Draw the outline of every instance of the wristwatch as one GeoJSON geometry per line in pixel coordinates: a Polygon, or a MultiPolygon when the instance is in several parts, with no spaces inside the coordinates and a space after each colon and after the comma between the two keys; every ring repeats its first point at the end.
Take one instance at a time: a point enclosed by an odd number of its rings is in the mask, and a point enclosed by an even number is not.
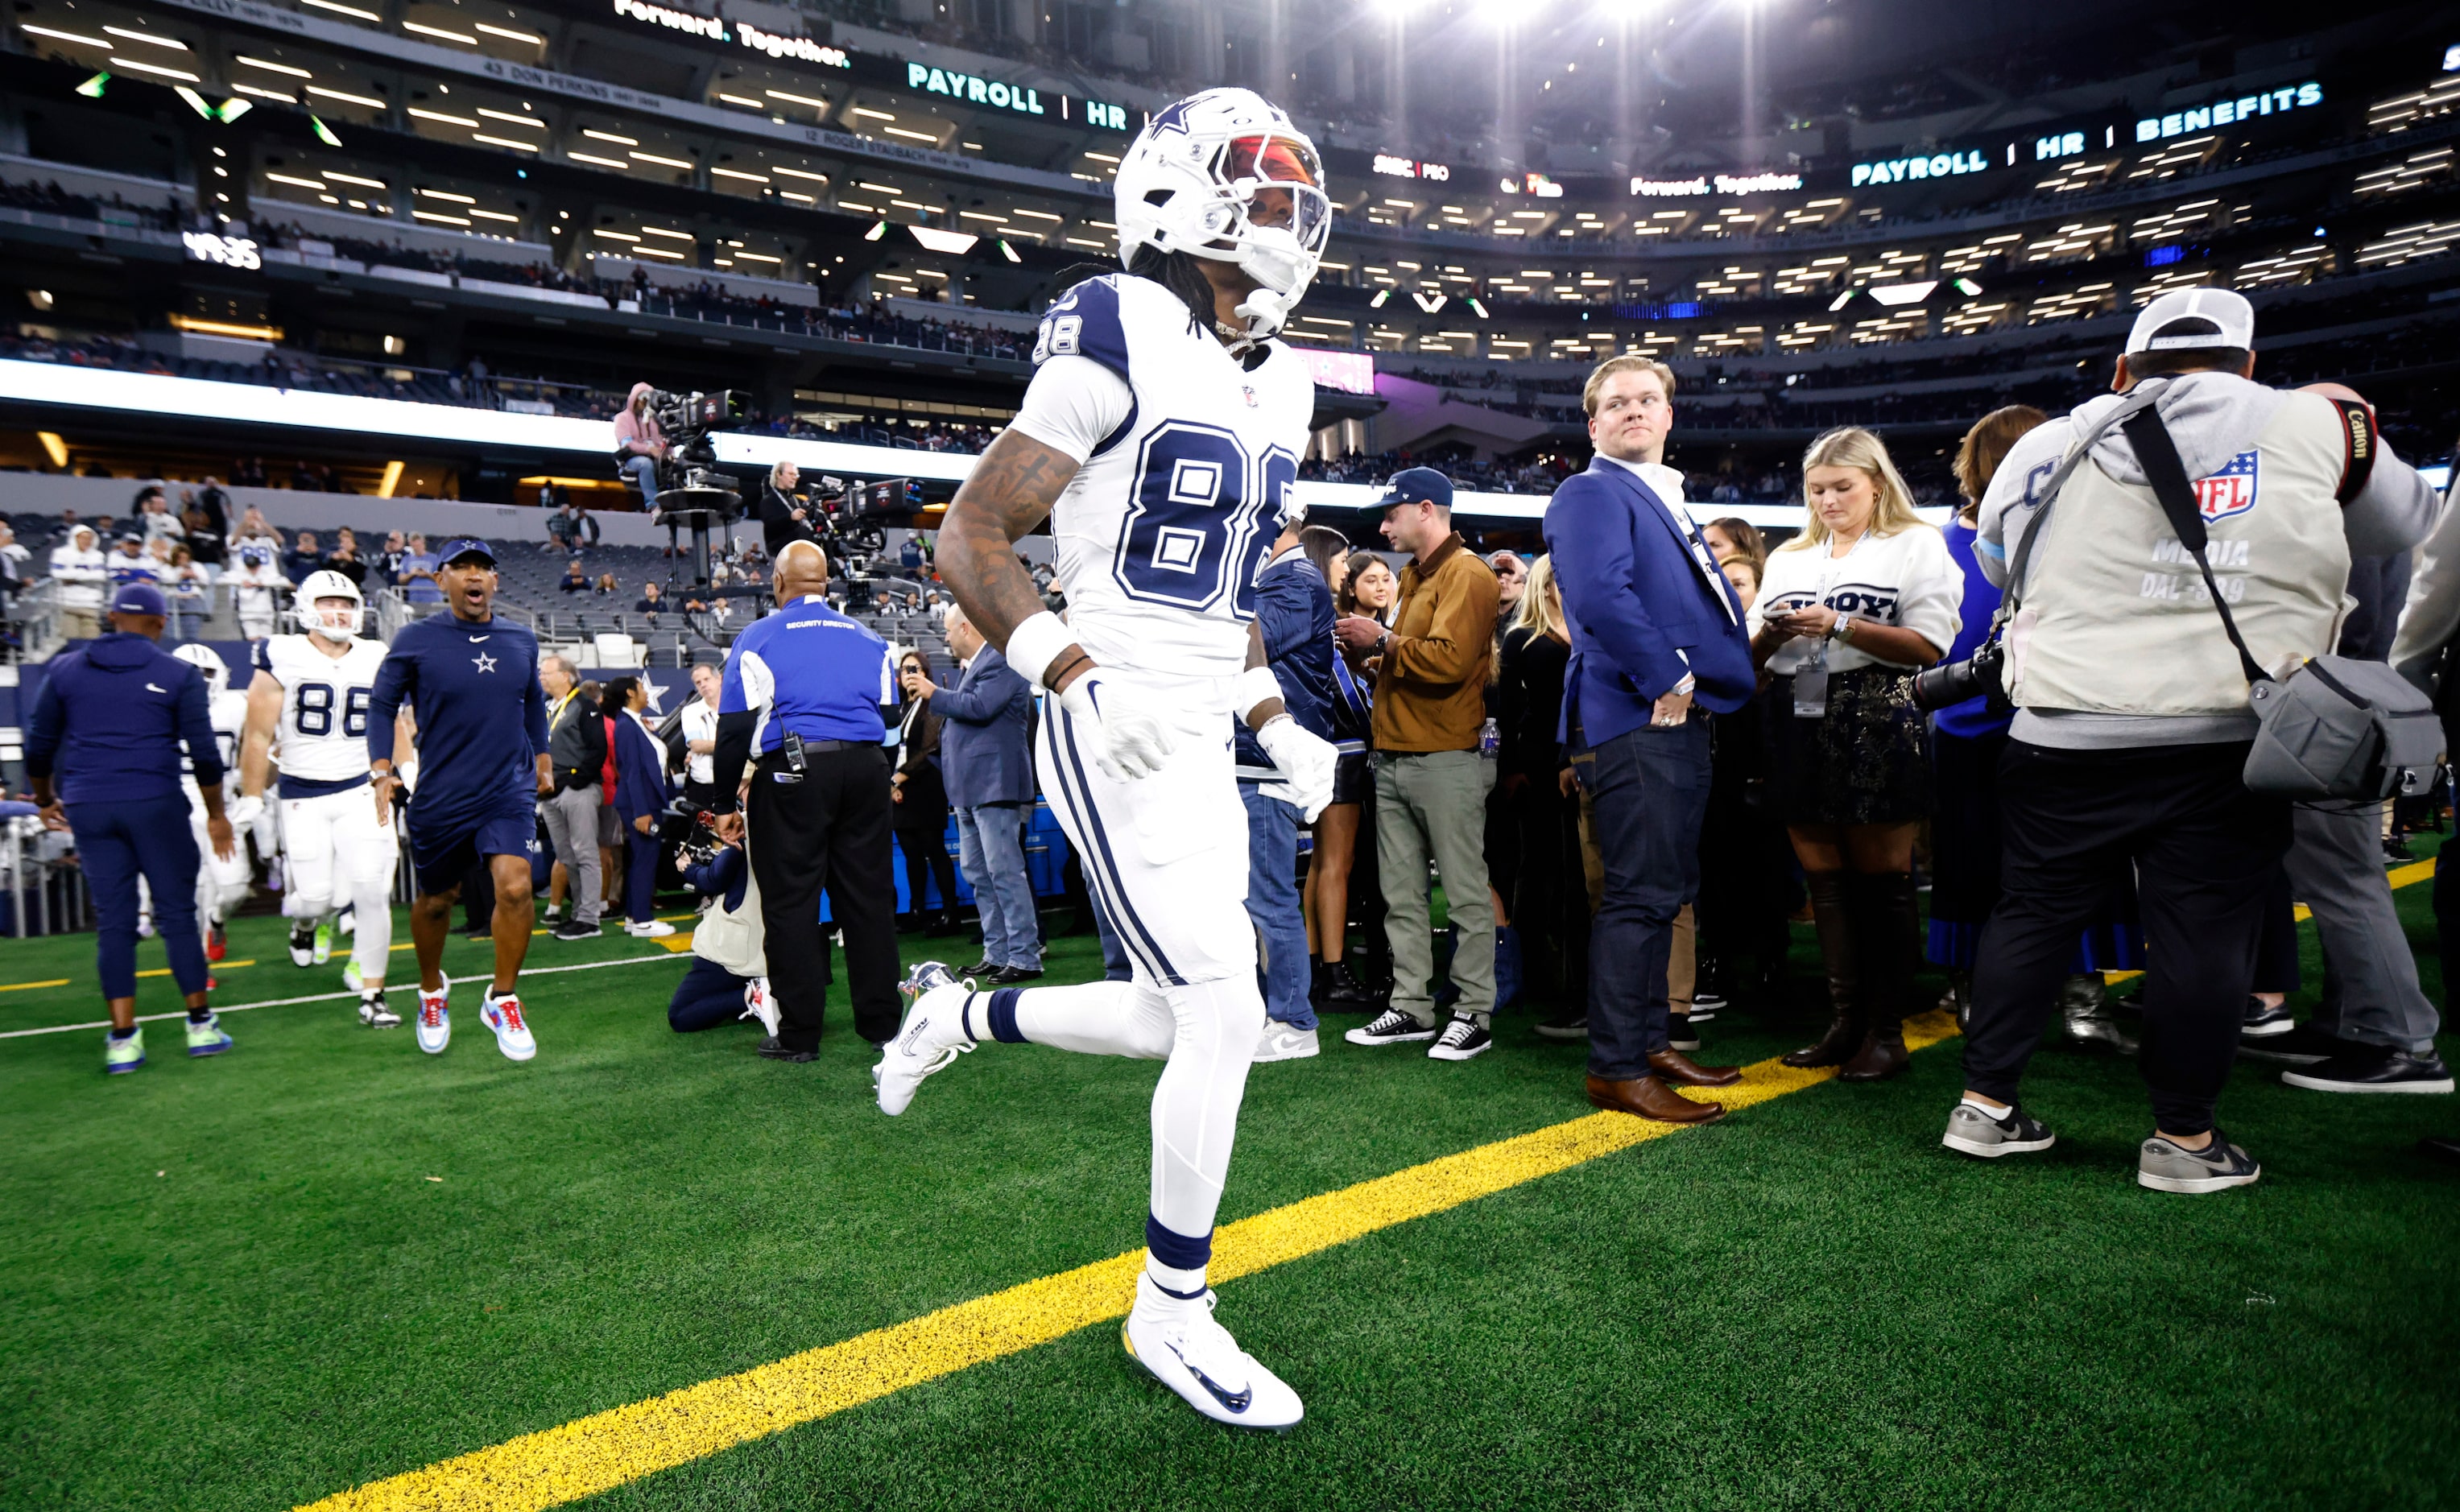
{"type": "Polygon", "coordinates": [[[1836,616],[1829,633],[1830,638],[1840,642],[1850,643],[1854,622],[1852,617],[1848,614],[1840,612],[1836,616]]]}

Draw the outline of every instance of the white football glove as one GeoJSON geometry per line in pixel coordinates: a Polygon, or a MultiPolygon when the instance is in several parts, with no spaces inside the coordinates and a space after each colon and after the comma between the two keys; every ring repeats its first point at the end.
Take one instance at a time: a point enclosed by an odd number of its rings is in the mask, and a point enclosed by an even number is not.
{"type": "Polygon", "coordinates": [[[1301,726],[1286,713],[1275,717],[1255,732],[1257,741],[1283,775],[1305,822],[1312,823],[1329,803],[1333,794],[1338,754],[1333,745],[1301,726]]]}
{"type": "Polygon", "coordinates": [[[266,806],[261,795],[241,794],[226,801],[224,808],[224,817],[235,830],[247,828],[263,816],[266,806]]]}
{"type": "Polygon", "coordinates": [[[1109,682],[1098,669],[1078,678],[1060,694],[1061,706],[1087,735],[1097,766],[1113,780],[1135,780],[1156,772],[1176,747],[1176,735],[1152,696],[1129,684],[1109,682]]]}

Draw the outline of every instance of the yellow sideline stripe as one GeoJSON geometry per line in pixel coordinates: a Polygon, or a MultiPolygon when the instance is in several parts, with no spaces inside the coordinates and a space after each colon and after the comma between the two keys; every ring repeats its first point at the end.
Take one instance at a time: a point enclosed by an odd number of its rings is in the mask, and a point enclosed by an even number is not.
{"type": "MultiPolygon", "coordinates": [[[[1027,1283],[774,1362],[590,1416],[323,1499],[304,1512],[533,1512],[587,1497],[1125,1315],[1145,1254],[1140,1250],[1027,1283]]],[[[1210,1273],[1217,1282],[1246,1275],[1586,1163],[1687,1127],[1602,1111],[1436,1160],[1241,1220],[1218,1229],[1210,1273]]],[[[1694,1093],[1737,1111],[1830,1080],[1834,1069],[1801,1070],[1772,1059],[1749,1066],[1741,1083],[1694,1093]]],[[[1919,1050],[1956,1034],[1952,1018],[1933,1012],[1906,1021],[1907,1044],[1919,1050]]]]}

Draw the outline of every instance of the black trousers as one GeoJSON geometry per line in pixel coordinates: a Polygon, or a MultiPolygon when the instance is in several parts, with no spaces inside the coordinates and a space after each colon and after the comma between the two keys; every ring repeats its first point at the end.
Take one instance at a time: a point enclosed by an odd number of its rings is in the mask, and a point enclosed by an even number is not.
{"type": "Polygon", "coordinates": [[[955,867],[945,844],[945,806],[942,807],[939,827],[905,827],[895,830],[895,836],[904,863],[910,912],[918,917],[926,917],[935,911],[926,901],[926,882],[937,882],[937,911],[953,919],[958,912],[955,867]]]}
{"type": "Polygon", "coordinates": [[[878,746],[808,752],[801,782],[779,783],[774,759],[764,759],[753,781],[747,819],[752,865],[761,894],[767,962],[781,1014],[780,1041],[795,1050],[815,1048],[820,1039],[830,947],[817,914],[824,885],[845,947],[847,973],[857,1032],[876,1045],[893,1037],[901,1021],[890,837],[891,798],[886,757],[878,746]]]}
{"type": "Polygon", "coordinates": [[[2189,1136],[2212,1128],[2215,1102],[2233,1063],[2264,922],[2267,892],[2292,837],[2288,804],[2249,794],[2240,776],[2249,746],[2244,743],[2092,751],[2052,749],[2011,741],[1998,774],[2003,825],[2002,895],[1983,932],[1974,972],[1972,1018],[1963,1050],[1967,1088],[2010,1103],[2071,965],[2077,931],[2093,916],[2122,868],[2135,868],[2148,954],[2141,1068],[2158,1128],[2189,1136]]]}

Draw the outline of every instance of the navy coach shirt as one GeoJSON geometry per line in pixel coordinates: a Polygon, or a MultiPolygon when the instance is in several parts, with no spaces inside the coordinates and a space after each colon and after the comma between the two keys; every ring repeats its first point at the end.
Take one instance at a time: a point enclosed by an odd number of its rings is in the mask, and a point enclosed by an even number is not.
{"type": "Polygon", "coordinates": [[[371,759],[397,760],[393,746],[396,711],[407,703],[415,714],[420,763],[411,823],[430,834],[469,828],[493,815],[531,807],[537,792],[536,756],[549,749],[544,700],[538,677],[539,647],[531,631],[504,618],[471,623],[447,613],[414,621],[396,635],[373,682],[367,730],[371,759]]]}
{"type": "Polygon", "coordinates": [[[27,723],[24,754],[29,776],[58,776],[57,793],[63,804],[155,799],[181,791],[180,747],[184,745],[201,787],[214,787],[224,775],[220,748],[209,720],[206,684],[200,670],[138,634],[113,631],[53,660],[27,723]]]}
{"type": "Polygon", "coordinates": [[[743,630],[727,656],[718,710],[720,715],[758,713],[751,748],[754,758],[777,750],[790,730],[806,742],[834,741],[880,745],[887,732],[881,710],[898,703],[893,665],[885,640],[813,594],[783,606],[743,630]]]}

